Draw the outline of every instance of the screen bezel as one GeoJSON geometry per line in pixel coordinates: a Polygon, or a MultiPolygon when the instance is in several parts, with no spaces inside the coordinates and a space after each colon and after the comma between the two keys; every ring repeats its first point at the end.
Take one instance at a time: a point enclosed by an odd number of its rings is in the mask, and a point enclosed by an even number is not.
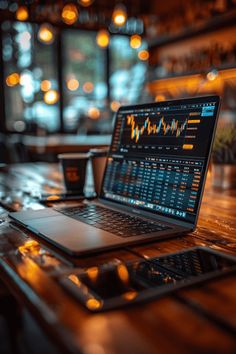
{"type": "Polygon", "coordinates": [[[182,218],[170,215],[157,211],[147,210],[149,209],[127,204],[106,198],[104,195],[103,187],[108,163],[108,157],[104,171],[103,179],[99,197],[99,201],[111,204],[125,210],[129,210],[134,213],[137,211],[143,211],[147,213],[151,216],[156,216],[186,225],[190,225],[193,230],[196,226],[198,218],[205,184],[206,180],[207,172],[210,160],[211,152],[214,140],[217,124],[219,114],[220,98],[218,95],[212,95],[208,96],[203,96],[188,98],[170,100],[166,101],[143,104],[123,106],[120,107],[116,114],[110,147],[108,153],[107,157],[111,156],[110,155],[114,137],[116,124],[119,113],[122,113],[123,110],[131,110],[160,107],[168,106],[177,104],[206,103],[210,101],[216,101],[216,109],[214,117],[213,115],[214,123],[211,139],[209,139],[208,144],[206,155],[206,162],[203,168],[203,177],[199,197],[197,203],[198,203],[195,218],[193,222],[182,218]]]}

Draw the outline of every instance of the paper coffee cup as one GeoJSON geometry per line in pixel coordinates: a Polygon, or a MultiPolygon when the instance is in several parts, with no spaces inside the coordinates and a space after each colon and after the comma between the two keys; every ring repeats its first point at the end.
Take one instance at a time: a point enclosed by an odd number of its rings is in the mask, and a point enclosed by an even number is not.
{"type": "Polygon", "coordinates": [[[92,166],[94,183],[94,188],[97,195],[99,195],[100,194],[103,178],[104,173],[106,164],[108,150],[110,150],[108,148],[104,148],[98,149],[92,149],[89,151],[90,155],[90,158],[92,162],[92,166]]]}
{"type": "Polygon", "coordinates": [[[89,158],[89,154],[83,153],[69,153],[67,154],[60,154],[59,153],[58,158],[60,161],[63,173],[64,180],[64,184],[67,191],[72,191],[83,194],[84,190],[85,183],[86,177],[86,171],[87,163],[89,158]]]}

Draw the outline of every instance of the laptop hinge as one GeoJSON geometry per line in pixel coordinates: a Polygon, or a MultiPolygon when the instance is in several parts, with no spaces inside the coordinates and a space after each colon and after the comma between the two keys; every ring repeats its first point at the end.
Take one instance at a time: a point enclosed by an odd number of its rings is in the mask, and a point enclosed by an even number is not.
{"type": "Polygon", "coordinates": [[[195,229],[195,225],[194,224],[168,217],[165,217],[161,215],[157,214],[156,214],[142,210],[133,208],[125,205],[119,205],[118,203],[110,201],[107,200],[102,198],[98,198],[98,203],[104,205],[108,206],[118,211],[123,212],[127,212],[137,216],[150,218],[150,219],[164,222],[169,223],[175,225],[181,226],[189,230],[193,230],[195,229]]]}

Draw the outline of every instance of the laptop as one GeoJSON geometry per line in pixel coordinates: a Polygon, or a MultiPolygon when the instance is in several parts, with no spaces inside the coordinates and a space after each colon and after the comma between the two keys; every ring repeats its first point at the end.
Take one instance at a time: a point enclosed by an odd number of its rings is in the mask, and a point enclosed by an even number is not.
{"type": "Polygon", "coordinates": [[[207,171],[212,144],[216,126],[219,107],[219,96],[208,96],[137,105],[124,106],[119,109],[116,116],[112,140],[109,151],[100,194],[96,201],[84,201],[72,206],[60,208],[45,208],[44,210],[9,213],[10,218],[67,253],[76,256],[141,243],[161,240],[186,234],[193,231],[196,227],[207,171]]]}

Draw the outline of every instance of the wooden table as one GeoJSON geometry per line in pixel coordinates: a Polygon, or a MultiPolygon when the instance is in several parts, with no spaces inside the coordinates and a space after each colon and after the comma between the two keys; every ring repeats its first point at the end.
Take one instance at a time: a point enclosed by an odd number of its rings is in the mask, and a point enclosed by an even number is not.
{"type": "MultiPolygon", "coordinates": [[[[236,353],[236,276],[232,275],[182,290],[154,301],[100,314],[91,314],[60,285],[58,280],[64,274],[69,274],[78,268],[100,265],[115,258],[124,261],[168,253],[198,245],[208,246],[214,249],[236,255],[236,191],[225,192],[212,190],[208,179],[201,210],[198,228],[194,233],[174,239],[102,253],[96,256],[73,259],[65,258],[54,249],[48,248],[48,245],[41,242],[31,249],[25,248],[25,244],[34,238],[30,233],[12,229],[8,226],[6,209],[1,207],[0,248],[0,269],[1,277],[21,303],[26,305],[58,345],[67,353],[102,354],[147,354],[236,353]]],[[[12,196],[12,205],[15,209],[42,208],[34,197],[41,189],[51,192],[59,190],[61,186],[60,176],[56,165],[39,164],[17,165],[0,172],[0,192],[3,199],[7,200],[7,195],[12,196]]]]}

